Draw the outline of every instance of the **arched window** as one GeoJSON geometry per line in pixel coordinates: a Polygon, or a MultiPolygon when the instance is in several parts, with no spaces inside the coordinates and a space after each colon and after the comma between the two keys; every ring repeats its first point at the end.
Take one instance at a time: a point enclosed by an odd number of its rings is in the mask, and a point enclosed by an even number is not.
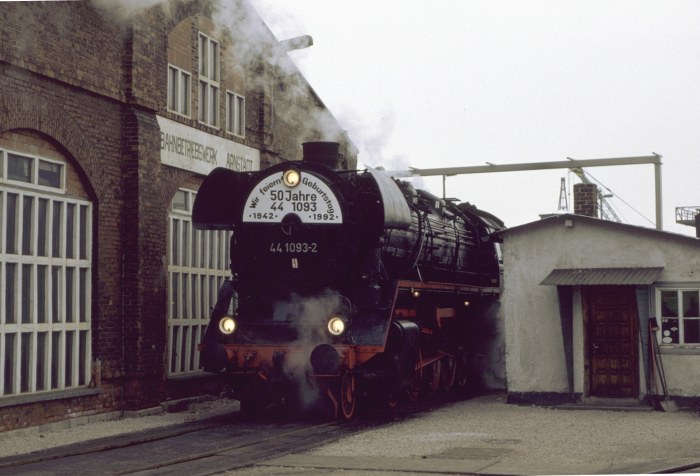
{"type": "Polygon", "coordinates": [[[9,133],[0,138],[0,278],[0,397],[87,386],[90,382],[91,345],[92,208],[73,168],[55,149],[39,138],[29,133],[9,133]]]}

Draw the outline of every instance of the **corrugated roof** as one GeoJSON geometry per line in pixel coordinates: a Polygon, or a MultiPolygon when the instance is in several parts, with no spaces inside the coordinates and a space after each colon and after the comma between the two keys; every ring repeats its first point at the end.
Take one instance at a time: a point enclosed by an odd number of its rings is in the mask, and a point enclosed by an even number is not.
{"type": "Polygon", "coordinates": [[[585,268],[563,269],[555,269],[539,284],[544,285],[648,285],[653,283],[658,277],[663,269],[662,267],[630,267],[628,268],[585,268]]]}

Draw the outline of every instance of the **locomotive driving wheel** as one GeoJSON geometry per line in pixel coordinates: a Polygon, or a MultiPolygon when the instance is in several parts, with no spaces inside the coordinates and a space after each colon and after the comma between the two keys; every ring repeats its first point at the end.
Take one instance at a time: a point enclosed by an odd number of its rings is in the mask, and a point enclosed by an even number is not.
{"type": "Polygon", "coordinates": [[[442,379],[442,366],[440,360],[437,360],[431,364],[427,368],[425,379],[428,385],[429,390],[433,393],[436,393],[440,388],[441,383],[442,379]]]}
{"type": "Polygon", "coordinates": [[[343,372],[340,378],[339,393],[339,405],[340,415],[346,420],[352,419],[356,408],[356,381],[355,376],[349,368],[343,372]]]}
{"type": "Polygon", "coordinates": [[[453,386],[455,382],[456,378],[457,368],[457,362],[454,356],[446,356],[442,361],[441,385],[444,390],[450,390],[453,386]]]}

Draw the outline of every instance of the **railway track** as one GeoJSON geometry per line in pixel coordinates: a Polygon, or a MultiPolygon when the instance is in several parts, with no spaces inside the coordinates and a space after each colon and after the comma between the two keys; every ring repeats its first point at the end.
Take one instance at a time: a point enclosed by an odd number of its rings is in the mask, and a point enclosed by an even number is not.
{"type": "Polygon", "coordinates": [[[297,453],[348,435],[363,428],[367,428],[368,424],[352,423],[293,421],[244,421],[237,413],[229,417],[185,424],[96,440],[33,453],[0,459],[0,475],[38,474],[67,475],[81,474],[102,475],[161,474],[210,474],[246,467],[263,460],[292,453],[297,453]]]}

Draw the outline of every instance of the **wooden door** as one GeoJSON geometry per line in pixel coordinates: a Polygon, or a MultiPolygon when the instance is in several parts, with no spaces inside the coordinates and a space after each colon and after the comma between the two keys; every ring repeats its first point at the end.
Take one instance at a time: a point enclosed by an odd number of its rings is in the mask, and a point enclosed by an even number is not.
{"type": "Polygon", "coordinates": [[[583,299],[584,311],[587,321],[587,333],[586,338],[588,373],[588,387],[590,396],[603,397],[638,397],[639,389],[638,336],[638,323],[635,288],[631,286],[591,286],[583,288],[583,299]]]}

